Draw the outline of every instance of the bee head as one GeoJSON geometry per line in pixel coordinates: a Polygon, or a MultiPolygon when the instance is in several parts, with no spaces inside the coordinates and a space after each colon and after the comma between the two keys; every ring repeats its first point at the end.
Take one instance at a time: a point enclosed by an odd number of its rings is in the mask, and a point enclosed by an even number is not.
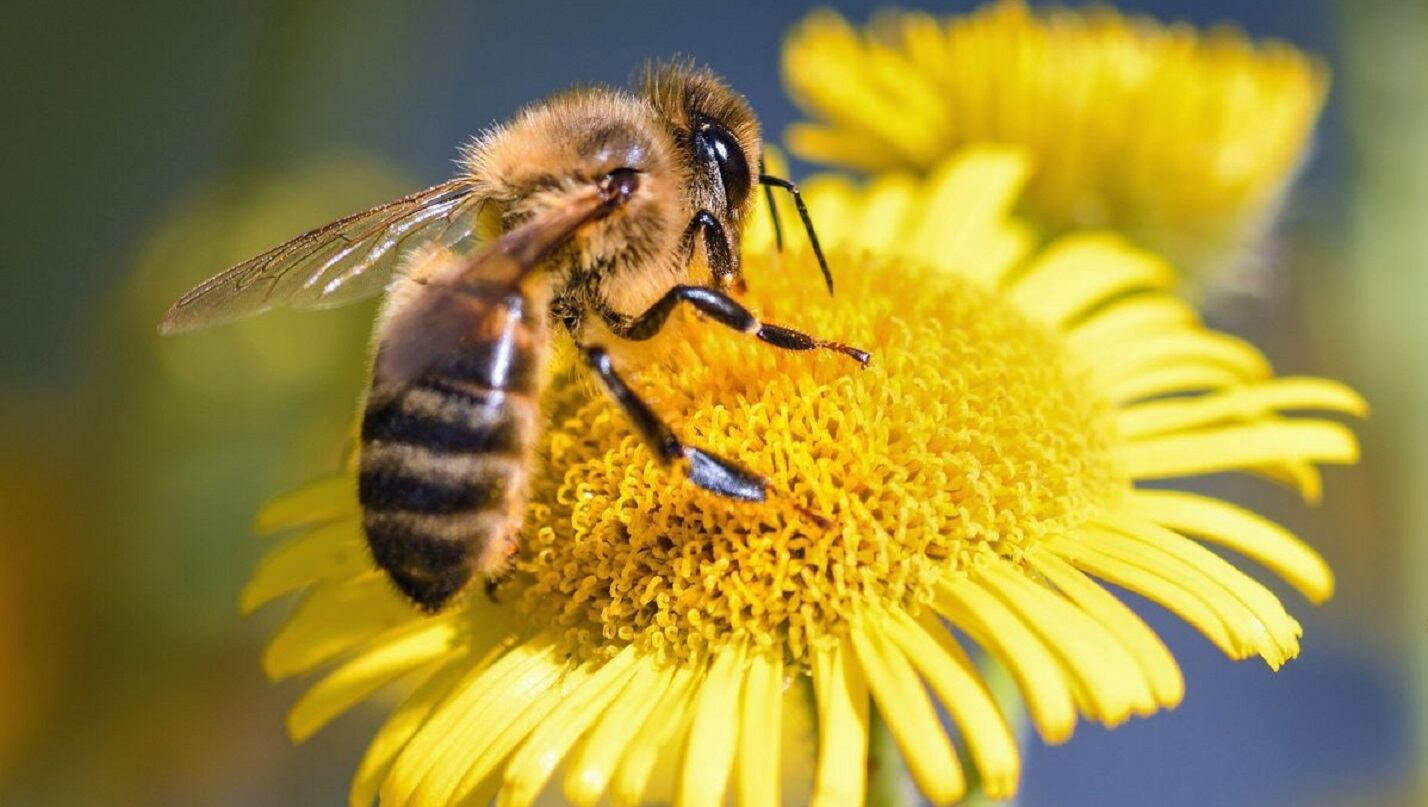
{"type": "Polygon", "coordinates": [[[761,140],[758,122],[746,100],[711,72],[695,67],[691,61],[681,61],[647,65],[639,84],[641,93],[670,128],[681,158],[690,169],[690,198],[697,208],[707,210],[720,219],[732,237],[736,237],[753,202],[752,191],[761,157],[761,140]]]}

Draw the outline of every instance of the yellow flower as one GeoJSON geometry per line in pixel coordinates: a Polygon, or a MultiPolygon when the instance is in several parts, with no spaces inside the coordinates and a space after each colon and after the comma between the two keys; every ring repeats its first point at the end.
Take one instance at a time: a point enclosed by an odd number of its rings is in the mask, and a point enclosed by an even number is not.
{"type": "Polygon", "coordinates": [[[245,610],[300,588],[305,594],[266,651],[266,671],[278,678],[331,667],[291,711],[290,732],[300,740],[393,680],[413,687],[375,738],[354,779],[351,803],[417,804],[528,803],[553,781],[576,804],[670,800],[684,805],[775,804],[792,777],[779,766],[783,715],[805,707],[803,681],[812,681],[818,757],[809,783],[815,804],[862,803],[871,705],[883,715],[922,793],[939,804],[963,795],[965,774],[934,704],[944,706],[989,797],[1010,797],[1019,782],[1019,747],[963,643],[970,640],[1012,673],[1044,740],[1065,741],[1080,715],[1108,726],[1179,703],[1183,683],[1176,663],[1154,633],[1100,581],[1110,582],[1165,605],[1235,659],[1257,656],[1276,668],[1297,653],[1300,628],[1270,591],[1206,546],[1215,545],[1259,562],[1317,602],[1331,594],[1332,576],[1318,555],[1276,524],[1222,500],[1135,483],[1224,471],[1257,473],[1317,495],[1317,463],[1354,461],[1356,440],[1341,424],[1288,411],[1362,412],[1363,402],[1345,386],[1312,378],[1276,378],[1252,346],[1202,327],[1190,308],[1165,291],[1171,273],[1160,260],[1107,233],[1075,233],[1033,253],[1024,229],[1005,215],[1027,173],[1016,153],[981,149],[955,159],[923,183],[889,178],[863,190],[836,179],[809,183],[810,201],[831,247],[840,293],[826,299],[806,250],[772,254],[767,227],[751,233],[746,253],[752,301],[766,317],[872,349],[875,361],[861,372],[836,356],[781,352],[688,316],[633,382],[687,439],[768,474],[775,495],[759,506],[716,498],[658,465],[617,409],[571,373],[557,378],[546,402],[552,415],[515,575],[496,604],[476,593],[434,618],[408,607],[366,557],[350,474],[337,475],[275,501],[258,520],[262,529],[304,528],[268,553],[243,596],[245,610]]]}
{"type": "Polygon", "coordinates": [[[983,143],[1012,144],[1027,150],[1037,167],[1022,204],[1027,215],[1054,233],[1082,227],[1113,227],[1202,278],[1247,254],[1279,208],[1286,186],[1302,161],[1328,86],[1323,66],[1285,43],[1252,44],[1238,31],[1222,27],[1201,35],[1187,25],[1162,26],[1144,18],[1127,18],[1110,9],[1030,11],[1020,0],[993,2],[967,15],[942,19],[919,13],[885,13],[861,33],[832,11],[815,11],[794,30],[784,47],[784,78],[795,99],[817,122],[795,124],[788,132],[790,148],[801,157],[871,172],[930,169],[962,146],[983,143]]]}

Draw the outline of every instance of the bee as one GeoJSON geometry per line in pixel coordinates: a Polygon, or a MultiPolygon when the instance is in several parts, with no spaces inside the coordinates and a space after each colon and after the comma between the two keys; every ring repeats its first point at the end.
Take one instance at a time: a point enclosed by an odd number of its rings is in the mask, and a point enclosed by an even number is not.
{"type": "Polygon", "coordinates": [[[463,153],[457,178],[301,234],[198,285],[170,307],[159,329],[171,334],[279,307],[326,308],[386,292],[374,329],[371,375],[361,426],[358,492],[367,544],[375,561],[405,596],[428,613],[442,609],[477,575],[499,580],[517,546],[541,421],[539,407],[553,334],[568,338],[662,464],[679,467],[695,485],[728,498],[756,502],[768,497],[768,481],[742,465],[685,443],[621,378],[605,345],[611,340],[649,340],[682,303],[718,323],[785,350],[834,350],[866,366],[870,356],[861,350],[760,320],[729,293],[742,289],[739,238],[754,205],[754,185],[790,191],[831,294],[833,282],[797,186],[764,173],[760,127],[746,100],[709,71],[682,62],[648,66],[632,91],[599,86],[569,91],[537,103],[477,137],[463,153]],[[693,275],[700,255],[709,275],[701,281],[693,275]]]}

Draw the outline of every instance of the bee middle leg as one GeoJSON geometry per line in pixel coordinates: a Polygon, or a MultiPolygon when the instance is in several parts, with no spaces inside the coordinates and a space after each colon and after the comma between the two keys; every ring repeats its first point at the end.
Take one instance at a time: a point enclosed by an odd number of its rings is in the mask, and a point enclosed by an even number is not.
{"type": "Polygon", "coordinates": [[[699,286],[677,285],[672,288],[643,313],[629,321],[613,321],[608,323],[616,334],[624,338],[639,341],[651,338],[661,329],[676,306],[681,303],[688,303],[707,316],[728,327],[754,336],[765,343],[788,350],[828,349],[847,355],[866,368],[871,356],[865,351],[837,342],[823,340],[790,328],[761,322],[745,307],[726,293],[717,289],[699,286]]]}
{"type": "Polygon", "coordinates": [[[664,464],[685,461],[685,472],[689,479],[702,488],[729,498],[750,501],[765,501],[767,481],[762,477],[732,461],[694,447],[682,444],[667,425],[618,375],[606,350],[598,346],[582,346],[581,350],[589,366],[631,420],[643,438],[664,464]]]}

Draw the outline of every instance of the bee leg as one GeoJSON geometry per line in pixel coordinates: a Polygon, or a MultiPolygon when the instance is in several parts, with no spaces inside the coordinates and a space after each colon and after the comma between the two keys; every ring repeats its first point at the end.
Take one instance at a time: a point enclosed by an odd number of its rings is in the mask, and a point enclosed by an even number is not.
{"type": "Polygon", "coordinates": [[[866,367],[871,358],[868,353],[841,343],[821,340],[799,331],[781,326],[762,323],[746,308],[723,291],[705,287],[681,285],[672,288],[641,315],[628,322],[610,322],[611,327],[618,336],[637,341],[651,338],[661,329],[675,306],[682,302],[692,305],[699,311],[726,326],[752,335],[764,342],[788,350],[828,349],[847,355],[866,367]]]}
{"type": "Polygon", "coordinates": [[[683,253],[692,257],[696,236],[702,233],[704,245],[714,288],[732,288],[739,292],[745,288],[740,268],[738,254],[732,250],[725,229],[715,216],[707,210],[699,210],[690,222],[683,236],[683,253]]]}
{"type": "Polygon", "coordinates": [[[582,351],[588,364],[615,400],[627,414],[645,441],[665,465],[682,459],[686,462],[685,473],[699,487],[729,498],[751,501],[765,501],[767,482],[762,477],[732,461],[681,443],[665,423],[628,386],[615,370],[607,352],[599,346],[581,346],[582,351]]]}

